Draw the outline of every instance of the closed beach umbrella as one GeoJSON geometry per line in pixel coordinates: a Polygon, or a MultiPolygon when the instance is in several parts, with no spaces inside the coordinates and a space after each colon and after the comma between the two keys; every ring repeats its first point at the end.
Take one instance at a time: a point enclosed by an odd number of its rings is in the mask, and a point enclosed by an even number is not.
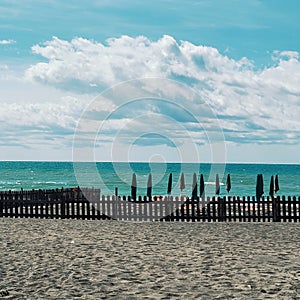
{"type": "Polygon", "coordinates": [[[263,187],[263,176],[262,174],[258,174],[257,176],[256,191],[256,198],[259,199],[260,199],[263,194],[264,194],[263,187]]]}
{"type": "Polygon", "coordinates": [[[172,191],[172,173],[170,173],[168,183],[167,194],[170,195],[172,191]]]}
{"type": "Polygon", "coordinates": [[[259,188],[259,182],[260,178],[259,180],[260,174],[257,174],[256,187],[256,195],[257,201],[260,197],[259,188]]]}
{"type": "Polygon", "coordinates": [[[192,193],[192,199],[197,199],[197,191],[198,187],[197,182],[197,176],[195,172],[193,175],[192,193]]]}
{"type": "Polygon", "coordinates": [[[260,188],[261,197],[264,193],[264,187],[263,178],[263,174],[260,174],[260,184],[261,190],[260,188]]]}
{"type": "Polygon", "coordinates": [[[147,187],[147,198],[148,196],[151,200],[152,194],[152,176],[151,172],[148,176],[147,187]]]}
{"type": "Polygon", "coordinates": [[[269,194],[272,198],[274,195],[274,177],[272,174],[270,182],[270,189],[269,194]]]}
{"type": "Polygon", "coordinates": [[[231,181],[230,174],[227,175],[226,185],[226,189],[228,193],[229,193],[229,192],[231,189],[231,181]]]}
{"type": "Polygon", "coordinates": [[[185,188],[185,182],[184,173],[181,173],[180,182],[180,189],[182,192],[185,188]]]}
{"type": "Polygon", "coordinates": [[[220,175],[216,174],[216,193],[215,191],[216,195],[219,195],[220,193],[220,187],[219,176],[220,175]]]}
{"type": "Polygon", "coordinates": [[[205,197],[205,186],[203,174],[201,174],[200,179],[200,196],[203,200],[205,197]]]}
{"type": "Polygon", "coordinates": [[[274,186],[275,194],[278,190],[279,192],[279,183],[278,176],[276,173],[275,180],[275,188],[274,186]]]}
{"type": "Polygon", "coordinates": [[[137,182],[136,175],[134,172],[132,177],[131,192],[131,198],[135,200],[136,200],[137,190],[137,182]]]}

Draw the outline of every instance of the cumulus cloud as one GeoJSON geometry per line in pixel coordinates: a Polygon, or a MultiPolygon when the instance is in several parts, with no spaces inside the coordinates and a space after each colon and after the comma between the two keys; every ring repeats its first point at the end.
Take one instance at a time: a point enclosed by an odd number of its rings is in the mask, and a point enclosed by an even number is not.
{"type": "Polygon", "coordinates": [[[16,43],[16,41],[14,40],[8,39],[10,40],[0,40],[0,45],[7,45],[16,43]]]}
{"type": "Polygon", "coordinates": [[[178,43],[171,37],[166,35],[154,42],[143,36],[134,38],[126,36],[108,39],[105,44],[94,41],[81,38],[76,38],[69,42],[56,37],[42,45],[36,45],[32,47],[33,53],[41,55],[49,62],[36,64],[27,70],[27,77],[54,84],[60,83],[63,81],[68,82],[74,80],[91,84],[98,84],[108,86],[126,80],[144,77],[165,77],[172,78],[181,77],[199,80],[205,80],[209,85],[210,74],[221,74],[225,73],[229,75],[251,67],[251,62],[246,59],[236,61],[220,54],[217,49],[203,46],[197,46],[185,41],[178,43]]]}
{"type": "MultiPolygon", "coordinates": [[[[187,41],[177,41],[172,37],[166,35],[154,42],[143,36],[134,37],[124,36],[109,39],[104,43],[82,38],[75,38],[70,41],[60,39],[56,37],[40,45],[36,45],[31,48],[34,53],[43,57],[47,61],[34,64],[26,72],[26,78],[35,81],[45,83],[65,89],[71,89],[79,86],[84,87],[104,89],[121,82],[138,78],[151,77],[166,78],[185,83],[196,90],[200,98],[187,101],[183,96],[181,101],[182,105],[197,117],[203,118],[203,102],[210,106],[215,114],[227,140],[239,143],[255,142],[260,143],[298,143],[300,135],[300,123],[299,119],[300,109],[300,65],[298,52],[292,51],[274,51],[272,58],[274,64],[263,69],[257,69],[249,59],[245,58],[238,60],[233,59],[219,52],[216,48],[193,44],[187,41]]],[[[165,108],[163,104],[152,104],[152,110],[157,113],[166,114],[171,111],[169,107],[165,108]]],[[[110,98],[112,111],[118,106],[118,98],[110,98]]],[[[100,108],[92,112],[99,117],[104,110],[100,108]]],[[[173,109],[173,116],[180,116],[181,112],[173,109]]],[[[164,94],[162,89],[162,97],[169,97],[172,90],[164,94]]],[[[195,128],[192,132],[197,133],[200,128],[195,128]]],[[[123,119],[130,117],[124,112],[123,119]]],[[[120,123],[116,122],[116,132],[120,123]]],[[[177,122],[187,122],[178,119],[177,122]]],[[[145,109],[141,108],[140,114],[145,109]]]]}

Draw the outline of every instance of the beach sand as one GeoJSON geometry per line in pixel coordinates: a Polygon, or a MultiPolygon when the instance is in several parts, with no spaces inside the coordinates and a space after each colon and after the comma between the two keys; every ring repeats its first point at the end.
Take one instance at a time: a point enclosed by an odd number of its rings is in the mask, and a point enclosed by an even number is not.
{"type": "Polygon", "coordinates": [[[159,222],[139,223],[107,221],[26,219],[17,219],[1,218],[0,223],[0,251],[1,255],[0,270],[0,299],[7,299],[300,299],[300,228],[298,223],[267,223],[263,224],[239,223],[163,223],[159,222]]]}

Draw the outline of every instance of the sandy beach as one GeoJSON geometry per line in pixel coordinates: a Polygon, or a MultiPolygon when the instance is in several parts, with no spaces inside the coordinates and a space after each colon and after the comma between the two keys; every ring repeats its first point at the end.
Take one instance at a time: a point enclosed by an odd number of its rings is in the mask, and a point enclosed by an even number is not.
{"type": "Polygon", "coordinates": [[[110,221],[19,219],[1,218],[0,223],[1,232],[0,293],[1,299],[300,299],[300,229],[298,224],[268,223],[264,224],[218,223],[211,224],[193,223],[163,223],[159,222],[137,223],[110,221]]]}

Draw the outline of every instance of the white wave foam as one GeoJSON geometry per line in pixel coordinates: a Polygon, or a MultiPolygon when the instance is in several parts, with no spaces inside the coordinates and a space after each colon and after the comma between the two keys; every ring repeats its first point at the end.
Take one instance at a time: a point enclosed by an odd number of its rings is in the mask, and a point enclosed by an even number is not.
{"type": "MultiPolygon", "coordinates": [[[[205,185],[216,185],[216,182],[205,182],[205,185]]],[[[220,186],[224,186],[224,183],[220,182],[220,186]]]]}

